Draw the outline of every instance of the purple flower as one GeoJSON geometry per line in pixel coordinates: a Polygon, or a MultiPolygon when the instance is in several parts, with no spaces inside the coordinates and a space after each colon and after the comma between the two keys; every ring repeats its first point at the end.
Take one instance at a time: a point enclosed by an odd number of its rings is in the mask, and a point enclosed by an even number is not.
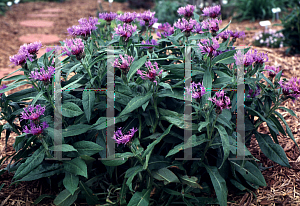
{"type": "Polygon", "coordinates": [[[64,41],[62,41],[66,44],[61,48],[62,50],[62,52],[66,52],[66,55],[70,56],[72,55],[76,55],[76,57],[78,57],[83,53],[84,49],[84,44],[80,38],[76,38],[74,39],[67,39],[64,41]]]}
{"type": "Polygon", "coordinates": [[[115,132],[114,133],[113,139],[115,140],[118,145],[120,144],[124,144],[124,145],[128,143],[132,138],[134,135],[137,130],[138,132],[138,129],[134,129],[134,127],[131,129],[130,130],[126,135],[122,133],[122,127],[121,127],[115,132]]]}
{"type": "Polygon", "coordinates": [[[19,51],[23,51],[23,52],[27,53],[27,52],[32,55],[36,54],[41,47],[42,47],[42,43],[40,42],[33,42],[35,43],[31,43],[27,45],[28,44],[25,44],[21,46],[19,51]]]}
{"type": "Polygon", "coordinates": [[[256,89],[254,92],[253,89],[250,88],[249,90],[249,94],[248,92],[247,98],[254,98],[260,94],[261,92],[261,88],[257,85],[256,84],[256,89]]]}
{"type": "Polygon", "coordinates": [[[130,65],[131,65],[134,60],[134,58],[133,57],[126,54],[124,55],[126,56],[119,55],[119,58],[116,58],[113,64],[114,67],[121,69],[121,71],[125,74],[127,74],[129,70],[130,65]],[[121,63],[120,61],[121,59],[121,63]]]}
{"type": "Polygon", "coordinates": [[[38,80],[42,81],[46,83],[47,82],[49,82],[52,77],[52,76],[55,72],[55,68],[51,66],[49,66],[47,71],[42,67],[41,69],[40,67],[40,71],[39,73],[36,69],[36,71],[31,71],[30,78],[37,80],[38,80]]]}
{"type": "Polygon", "coordinates": [[[264,53],[258,53],[256,49],[254,52],[254,57],[255,63],[262,65],[263,63],[268,62],[268,55],[264,53]]]}
{"type": "Polygon", "coordinates": [[[117,18],[119,20],[125,23],[129,24],[134,21],[137,17],[137,16],[136,12],[130,13],[132,12],[125,12],[124,14],[120,14],[117,18]]]}
{"type": "Polygon", "coordinates": [[[203,12],[202,16],[206,16],[211,18],[215,18],[219,16],[220,14],[221,16],[221,7],[220,5],[216,5],[218,6],[208,7],[204,8],[202,12],[203,12]]]}
{"type": "Polygon", "coordinates": [[[157,22],[159,20],[156,18],[151,19],[149,22],[146,22],[143,20],[140,21],[140,25],[142,26],[146,26],[150,27],[154,25],[153,24],[157,22]]]}
{"type": "Polygon", "coordinates": [[[190,93],[191,91],[192,95],[192,98],[197,99],[201,99],[201,98],[205,93],[206,95],[205,88],[200,82],[196,84],[195,82],[192,82],[190,86],[190,88],[187,88],[187,92],[190,93]],[[198,87],[199,85],[199,89],[198,87]]]}
{"type": "Polygon", "coordinates": [[[210,57],[215,56],[217,55],[217,51],[215,51],[219,48],[219,44],[217,40],[215,39],[217,38],[212,38],[212,41],[208,40],[210,39],[205,39],[201,40],[199,44],[198,45],[200,48],[202,54],[208,54],[210,57]]]}
{"type": "Polygon", "coordinates": [[[124,40],[127,41],[132,35],[135,31],[136,31],[137,27],[136,25],[132,26],[131,24],[125,24],[124,22],[123,26],[120,24],[114,29],[116,33],[117,34],[126,39],[124,40]]]}
{"type": "MultiPolygon", "coordinates": [[[[295,99],[299,99],[300,97],[300,77],[298,80],[297,77],[293,77],[288,81],[283,81],[281,80],[278,82],[282,89],[284,95],[289,95],[295,98],[295,99]]],[[[294,99],[293,102],[295,101],[294,99]]]]}
{"type": "Polygon", "coordinates": [[[224,31],[218,34],[217,37],[220,37],[224,40],[222,41],[226,41],[229,37],[230,35],[231,37],[231,32],[233,31],[227,30],[225,31],[224,31]]]}
{"type": "MultiPolygon", "coordinates": [[[[270,76],[268,77],[274,78],[280,71],[280,67],[277,67],[277,68],[273,66],[266,65],[265,68],[266,72],[263,73],[266,73],[270,76]]],[[[283,76],[283,73],[282,74],[283,76]]]]}
{"type": "Polygon", "coordinates": [[[161,34],[165,36],[165,37],[168,36],[172,35],[174,32],[174,27],[170,27],[172,26],[167,22],[163,24],[160,24],[158,27],[159,30],[163,30],[163,31],[162,33],[158,32],[157,33],[157,37],[158,35],[161,39],[161,34]]]}
{"type": "Polygon", "coordinates": [[[48,122],[43,122],[41,126],[39,125],[35,125],[33,121],[30,121],[30,129],[28,129],[27,124],[23,130],[24,133],[28,133],[30,134],[37,135],[42,134],[43,130],[49,127],[50,126],[46,123],[48,122]]]}
{"type": "Polygon", "coordinates": [[[222,20],[214,19],[208,19],[204,21],[203,20],[202,25],[203,29],[207,29],[211,31],[211,32],[215,32],[219,31],[219,26],[222,22],[222,20]]]}
{"type": "Polygon", "coordinates": [[[174,23],[174,26],[178,28],[183,32],[186,32],[188,35],[194,28],[194,27],[197,23],[197,21],[192,19],[191,18],[188,22],[186,19],[182,18],[183,19],[178,19],[178,21],[174,23]]]}
{"type": "Polygon", "coordinates": [[[217,107],[217,111],[220,112],[224,109],[229,109],[229,106],[231,102],[230,103],[230,98],[226,96],[225,95],[224,91],[222,90],[218,92],[216,92],[216,96],[212,98],[208,98],[208,100],[212,101],[217,107]]]}
{"type": "MultiPolygon", "coordinates": [[[[150,26],[150,21],[154,22],[152,24],[152,26],[155,22],[154,21],[155,17],[154,19],[155,12],[151,12],[149,9],[148,11],[146,11],[137,15],[137,18],[141,21],[141,25],[143,24],[147,26],[150,26]]],[[[156,21],[157,23],[157,18],[156,21]]]]}
{"type": "MultiPolygon", "coordinates": [[[[4,83],[0,88],[0,90],[7,88],[7,87],[4,83]]],[[[0,97],[1,97],[3,93],[0,93],[0,97]]]]}
{"type": "Polygon", "coordinates": [[[204,33],[204,31],[202,29],[202,25],[198,23],[196,23],[193,30],[192,31],[192,32],[200,34],[204,33]]]}
{"type": "Polygon", "coordinates": [[[22,52],[20,52],[15,55],[11,57],[9,57],[10,61],[11,62],[17,66],[19,65],[21,66],[26,63],[27,58],[28,54],[29,53],[22,52]]]}
{"type": "Polygon", "coordinates": [[[84,18],[78,19],[79,25],[74,26],[70,27],[67,29],[70,35],[75,36],[83,36],[85,37],[91,35],[91,33],[92,31],[97,29],[96,25],[101,23],[98,23],[98,19],[95,17],[91,17],[88,19],[84,18]]]}
{"type": "Polygon", "coordinates": [[[146,62],[145,64],[148,70],[148,72],[144,71],[142,71],[139,69],[137,70],[137,74],[139,74],[143,80],[148,79],[151,81],[156,83],[157,86],[157,84],[156,77],[162,74],[163,70],[158,68],[158,66],[157,62],[154,62],[154,66],[152,64],[150,61],[146,62]],[[155,65],[156,68],[154,68],[155,65]]]}
{"type": "Polygon", "coordinates": [[[20,117],[21,121],[24,120],[28,119],[33,121],[37,120],[40,116],[44,114],[45,110],[45,106],[43,107],[40,106],[42,105],[36,105],[38,106],[34,107],[31,105],[30,104],[27,108],[23,108],[24,110],[24,112],[21,112],[21,116],[20,117]]]}
{"type": "Polygon", "coordinates": [[[113,12],[107,13],[108,12],[104,13],[99,13],[99,19],[103,19],[108,22],[110,22],[115,19],[116,19],[118,15],[116,15],[118,14],[113,12]]]}
{"type": "Polygon", "coordinates": [[[242,31],[238,31],[232,32],[234,31],[229,31],[231,36],[232,37],[236,39],[239,38],[244,38],[246,36],[244,32],[242,31]]]}
{"type": "MultiPolygon", "coordinates": [[[[152,39],[150,43],[149,40],[143,41],[141,44],[151,45],[156,46],[154,45],[158,45],[157,41],[153,39],[152,39]]],[[[142,48],[152,49],[155,47],[144,47],[142,48]]]]}
{"type": "Polygon", "coordinates": [[[177,12],[178,12],[178,14],[182,15],[187,18],[189,18],[193,16],[193,13],[195,9],[195,6],[191,5],[187,5],[186,7],[180,7],[177,12]]]}

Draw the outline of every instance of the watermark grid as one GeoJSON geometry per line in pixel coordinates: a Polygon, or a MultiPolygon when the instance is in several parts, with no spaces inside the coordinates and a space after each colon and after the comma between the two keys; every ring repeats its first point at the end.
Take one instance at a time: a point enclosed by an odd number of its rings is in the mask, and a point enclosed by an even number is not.
{"type": "MultiPolygon", "coordinates": [[[[115,130],[114,103],[114,99],[115,95],[114,90],[114,69],[113,65],[114,57],[114,46],[109,46],[107,50],[107,89],[72,89],[70,88],[64,90],[80,91],[106,91],[107,93],[106,126],[106,158],[99,158],[99,160],[111,160],[124,159],[122,158],[115,158],[115,143],[112,138],[115,130]]],[[[254,158],[245,158],[245,134],[244,111],[244,98],[245,94],[244,73],[244,65],[237,65],[237,89],[233,89],[227,88],[222,90],[227,91],[237,91],[237,126],[236,131],[237,133],[236,158],[227,158],[231,160],[251,160],[254,158]]],[[[60,69],[55,72],[54,98],[55,100],[54,123],[54,158],[47,158],[47,160],[69,160],[72,158],[62,158],[62,141],[63,137],[62,126],[62,113],[61,94],[64,89],[61,88],[61,78],[60,69]]],[[[185,92],[184,97],[185,102],[184,117],[184,158],[176,158],[176,160],[201,160],[201,158],[192,158],[192,150],[190,138],[192,138],[192,129],[188,127],[192,126],[192,105],[191,107],[192,99],[190,92],[185,92]]],[[[185,58],[185,88],[189,88],[192,80],[191,55],[191,50],[192,46],[187,46],[185,49],[184,60],[185,58]]],[[[61,68],[61,63],[57,57],[60,55],[56,50],[55,57],[55,68],[61,68]]],[[[244,54],[243,50],[246,46],[237,46],[236,49],[241,51],[244,54]]],[[[205,88],[208,90],[216,91],[220,89],[205,88]]]]}

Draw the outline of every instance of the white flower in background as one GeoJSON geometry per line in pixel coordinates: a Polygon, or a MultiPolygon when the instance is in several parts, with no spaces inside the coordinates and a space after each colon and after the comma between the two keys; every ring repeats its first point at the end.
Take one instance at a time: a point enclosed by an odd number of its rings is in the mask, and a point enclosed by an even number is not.
{"type": "Polygon", "coordinates": [[[283,43],[281,41],[280,46],[281,49],[283,47],[283,43]]]}
{"type": "Polygon", "coordinates": [[[19,0],[14,0],[14,3],[17,4],[21,1],[19,0]]]}
{"type": "Polygon", "coordinates": [[[277,42],[277,39],[274,39],[275,42],[277,42]]]}
{"type": "Polygon", "coordinates": [[[259,37],[262,38],[262,34],[260,34],[259,37]]]}
{"type": "Polygon", "coordinates": [[[259,40],[259,38],[260,37],[256,36],[256,40],[259,40]]]}
{"type": "Polygon", "coordinates": [[[260,42],[262,45],[264,43],[263,39],[261,39],[260,42]]]}
{"type": "Polygon", "coordinates": [[[12,6],[12,2],[10,1],[8,1],[7,4],[7,6],[10,6],[8,7],[12,6]]]}
{"type": "Polygon", "coordinates": [[[273,42],[275,41],[271,40],[271,44],[275,43],[273,42]]]}

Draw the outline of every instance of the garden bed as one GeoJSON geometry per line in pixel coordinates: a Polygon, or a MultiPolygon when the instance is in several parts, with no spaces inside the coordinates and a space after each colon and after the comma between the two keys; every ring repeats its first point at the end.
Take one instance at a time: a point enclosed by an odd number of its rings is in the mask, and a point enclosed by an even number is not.
{"type": "MultiPolygon", "coordinates": [[[[72,25],[77,24],[77,20],[82,17],[95,16],[97,7],[96,1],[90,1],[85,9],[77,10],[77,6],[84,2],[81,0],[73,0],[72,4],[68,1],[62,4],[54,3],[33,3],[21,4],[9,11],[5,17],[0,17],[2,30],[0,32],[0,36],[3,36],[5,40],[0,50],[0,68],[7,67],[10,63],[8,57],[16,53],[22,43],[17,39],[21,34],[32,33],[43,33],[56,34],[63,39],[67,38],[67,34],[66,29],[72,25]],[[17,23],[25,18],[15,15],[22,11],[22,16],[41,9],[60,6],[66,10],[54,23],[60,26],[53,28],[44,28],[40,29],[26,28],[22,27],[17,23]]],[[[267,158],[260,151],[257,141],[252,139],[249,150],[257,159],[261,160],[262,166],[266,167],[275,166],[262,172],[266,180],[268,187],[261,187],[255,192],[257,195],[257,201],[249,192],[243,196],[229,193],[228,201],[236,200],[231,205],[298,205],[300,202],[300,178],[298,174],[300,167],[300,153],[290,138],[278,137],[279,143],[284,149],[289,159],[292,169],[290,169],[280,166],[267,158]]],[[[5,182],[5,185],[0,192],[0,201],[5,205],[29,205],[41,194],[56,194],[48,188],[43,188],[41,181],[23,182],[17,186],[8,187],[14,174],[9,174],[5,173],[0,178],[0,185],[5,182]]],[[[276,65],[280,65],[284,73],[283,77],[289,79],[293,76],[299,76],[300,66],[300,56],[289,56],[284,54],[285,48],[280,48],[276,49],[253,47],[260,52],[268,52],[269,60],[276,65]]],[[[239,23],[232,23],[230,27],[231,31],[236,29],[245,31],[247,37],[242,41],[239,40],[236,45],[251,45],[252,37],[257,30],[248,30],[245,28],[250,28],[259,27],[257,22],[252,22],[246,21],[239,23]]],[[[298,144],[300,144],[300,137],[298,133],[300,126],[298,119],[286,112],[280,111],[288,123],[298,144]]],[[[8,144],[8,148],[4,150],[5,138],[5,134],[1,133],[1,138],[0,147],[1,155],[10,155],[13,151],[14,138],[9,138],[8,144]]],[[[293,109],[296,114],[300,117],[300,102],[293,102],[289,100],[284,106],[293,109]]],[[[114,3],[113,11],[132,11],[123,4],[114,3]]],[[[266,126],[262,125],[259,132],[264,133],[268,133],[266,126]]],[[[50,205],[50,198],[49,201],[44,200],[42,205],[50,205]]],[[[103,7],[108,9],[108,3],[103,1],[103,7]]],[[[13,92],[23,89],[25,87],[10,91],[13,92]]],[[[227,25],[228,21],[224,21],[223,25],[227,25]]]]}

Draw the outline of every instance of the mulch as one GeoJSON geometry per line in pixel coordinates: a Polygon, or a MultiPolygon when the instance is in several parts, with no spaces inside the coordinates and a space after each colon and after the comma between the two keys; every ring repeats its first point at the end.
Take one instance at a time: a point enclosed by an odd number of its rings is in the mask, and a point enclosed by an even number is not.
{"type": "MultiPolygon", "coordinates": [[[[6,68],[10,65],[9,56],[16,54],[23,43],[18,40],[20,36],[31,33],[52,34],[59,36],[62,40],[68,38],[67,28],[78,23],[78,19],[83,17],[96,16],[98,5],[96,0],[68,0],[62,3],[50,2],[33,2],[16,5],[2,17],[0,15],[0,34],[1,40],[0,57],[0,68],[6,68]],[[48,17],[42,19],[54,21],[55,27],[43,28],[30,28],[21,26],[19,22],[25,20],[30,19],[29,14],[35,14],[44,9],[51,9],[53,8],[61,8],[66,11],[62,13],[56,13],[59,17],[48,17]]],[[[255,137],[252,138],[250,146],[248,148],[255,158],[259,159],[263,167],[272,167],[261,172],[266,179],[267,186],[254,191],[255,196],[251,193],[240,195],[229,192],[228,199],[228,205],[237,206],[262,205],[277,206],[300,205],[300,153],[294,142],[288,137],[281,136],[278,136],[279,143],[284,149],[291,165],[291,169],[280,166],[267,158],[261,151],[255,137]]],[[[56,195],[52,189],[43,187],[43,182],[39,180],[29,182],[25,182],[9,187],[13,174],[5,172],[0,178],[0,186],[5,182],[5,186],[0,190],[0,206],[9,205],[30,205],[42,194],[56,195]]],[[[285,55],[285,48],[252,47],[261,52],[267,52],[269,57],[269,65],[281,66],[284,73],[284,77],[288,79],[294,76],[300,78],[300,59],[299,55],[285,55]]],[[[252,39],[255,33],[265,28],[260,27],[258,22],[242,21],[244,22],[233,22],[228,29],[235,30],[243,30],[246,34],[246,38],[238,41],[236,45],[251,45],[252,39]]],[[[300,129],[299,120],[283,110],[279,110],[289,125],[299,146],[300,144],[300,135],[297,134],[300,129]]],[[[8,145],[5,149],[5,133],[1,133],[0,148],[0,158],[11,154],[15,151],[12,146],[17,135],[13,133],[8,140],[8,145]]],[[[289,101],[281,105],[293,110],[300,118],[300,102],[295,102],[289,101]]],[[[111,11],[134,11],[125,3],[120,3],[114,2],[111,11]]],[[[259,132],[269,134],[266,124],[259,126],[259,132]]],[[[52,205],[52,200],[49,198],[43,200],[39,205],[52,205]]],[[[108,2],[102,1],[102,7],[109,12],[110,7],[108,2]]],[[[24,87],[8,92],[12,93],[25,88],[24,87]]],[[[223,20],[223,26],[227,24],[229,20],[223,20]]],[[[281,29],[280,25],[272,28],[281,29]]],[[[77,205],[88,205],[86,204],[74,203],[77,205]]],[[[7,163],[1,167],[2,170],[7,163]]],[[[143,10],[135,10],[139,12],[143,10]]]]}

